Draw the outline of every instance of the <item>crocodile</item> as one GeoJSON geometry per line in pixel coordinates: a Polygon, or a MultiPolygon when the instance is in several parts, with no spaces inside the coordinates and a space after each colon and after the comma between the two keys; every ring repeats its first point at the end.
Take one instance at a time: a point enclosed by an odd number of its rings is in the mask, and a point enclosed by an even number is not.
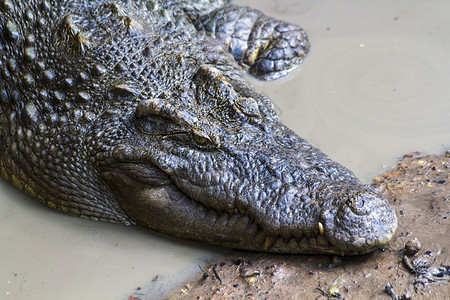
{"type": "Polygon", "coordinates": [[[234,5],[226,0],[146,0],[81,0],[0,0],[0,163],[2,176],[18,188],[50,207],[68,214],[90,219],[141,226],[163,235],[199,241],[232,248],[267,252],[353,255],[366,254],[391,241],[397,226],[396,213],[376,189],[361,183],[351,171],[335,162],[284,125],[277,114],[271,101],[252,87],[245,77],[246,72],[262,80],[276,79],[295,69],[308,53],[310,46],[307,34],[299,26],[268,17],[258,10],[234,5]]]}

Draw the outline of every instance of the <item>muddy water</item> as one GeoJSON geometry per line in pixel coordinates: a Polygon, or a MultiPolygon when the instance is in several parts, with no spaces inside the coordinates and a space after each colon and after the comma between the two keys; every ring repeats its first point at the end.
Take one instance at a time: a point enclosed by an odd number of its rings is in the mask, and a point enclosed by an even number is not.
{"type": "MultiPolygon", "coordinates": [[[[448,29],[450,25],[450,2],[445,0],[423,1],[404,0],[392,1],[349,0],[337,1],[259,0],[237,2],[261,9],[272,16],[303,25],[308,32],[312,43],[312,52],[300,69],[284,79],[269,83],[253,82],[257,89],[261,90],[275,102],[283,120],[298,133],[338,161],[353,170],[365,183],[406,152],[419,151],[431,153],[441,152],[450,145],[450,66],[448,29]]],[[[48,209],[1,181],[0,186],[0,299],[124,299],[138,287],[152,288],[153,293],[172,288],[198,270],[199,262],[227,250],[160,237],[138,229],[82,220],[63,215],[48,209]]]]}

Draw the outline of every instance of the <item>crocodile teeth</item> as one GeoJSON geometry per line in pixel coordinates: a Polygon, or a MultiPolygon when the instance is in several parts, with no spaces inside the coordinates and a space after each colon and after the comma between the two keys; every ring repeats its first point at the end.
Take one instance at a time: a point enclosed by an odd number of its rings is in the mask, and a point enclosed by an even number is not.
{"type": "Polygon", "coordinates": [[[319,221],[318,226],[320,235],[323,235],[324,233],[324,227],[322,223],[320,222],[319,221]]]}

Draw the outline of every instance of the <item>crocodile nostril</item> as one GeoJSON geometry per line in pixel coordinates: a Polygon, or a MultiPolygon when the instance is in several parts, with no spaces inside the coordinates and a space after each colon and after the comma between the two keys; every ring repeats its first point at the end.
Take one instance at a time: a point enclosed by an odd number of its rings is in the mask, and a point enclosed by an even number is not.
{"type": "Polygon", "coordinates": [[[364,200],[359,197],[353,201],[353,205],[356,209],[360,209],[364,207],[364,202],[365,204],[364,200]]]}
{"type": "Polygon", "coordinates": [[[354,213],[358,215],[363,215],[367,214],[367,212],[365,208],[365,202],[363,198],[362,200],[362,195],[356,194],[358,195],[351,195],[346,203],[347,203],[347,205],[352,211],[354,213]]]}

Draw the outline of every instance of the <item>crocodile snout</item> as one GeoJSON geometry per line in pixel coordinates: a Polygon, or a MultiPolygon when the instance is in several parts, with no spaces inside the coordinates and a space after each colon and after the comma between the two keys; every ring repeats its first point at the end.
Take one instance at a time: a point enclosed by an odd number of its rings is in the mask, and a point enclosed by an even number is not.
{"type": "Polygon", "coordinates": [[[349,192],[346,200],[336,207],[325,208],[320,216],[323,223],[324,233],[331,244],[338,249],[347,254],[362,254],[367,253],[387,243],[392,239],[397,227],[397,220],[396,215],[393,209],[379,193],[369,187],[358,192],[349,192]]]}

